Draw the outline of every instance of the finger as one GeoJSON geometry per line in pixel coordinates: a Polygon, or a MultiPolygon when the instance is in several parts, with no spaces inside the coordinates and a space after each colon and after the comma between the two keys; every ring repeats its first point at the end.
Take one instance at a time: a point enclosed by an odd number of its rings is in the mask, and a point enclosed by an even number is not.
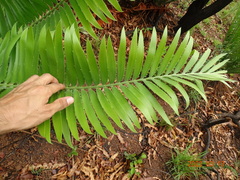
{"type": "Polygon", "coordinates": [[[39,77],[38,75],[34,75],[29,78],[24,82],[21,84],[25,85],[32,82],[36,81],[39,77]]]}
{"type": "Polygon", "coordinates": [[[50,112],[50,113],[49,117],[53,116],[55,113],[59,111],[64,109],[70,105],[74,102],[74,98],[69,96],[68,97],[64,97],[60,98],[49,104],[48,104],[45,106],[48,112],[50,112]]]}
{"type": "Polygon", "coordinates": [[[41,85],[45,85],[53,83],[58,83],[58,80],[50,74],[48,73],[41,75],[37,80],[36,82],[41,85]]]}
{"type": "Polygon", "coordinates": [[[51,93],[50,96],[55,93],[63,89],[65,89],[65,85],[58,83],[54,83],[47,85],[47,89],[48,87],[51,93]]]}

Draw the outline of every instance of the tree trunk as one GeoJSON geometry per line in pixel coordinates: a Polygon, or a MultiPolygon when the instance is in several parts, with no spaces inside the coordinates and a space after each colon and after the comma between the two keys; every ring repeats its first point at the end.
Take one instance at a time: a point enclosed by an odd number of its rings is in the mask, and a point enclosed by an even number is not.
{"type": "Polygon", "coordinates": [[[205,19],[215,14],[221,10],[234,0],[216,0],[215,2],[208,6],[204,8],[204,7],[208,2],[210,0],[195,0],[189,7],[186,14],[179,20],[178,24],[179,25],[174,28],[175,32],[180,28],[181,28],[181,32],[183,33],[187,31],[200,22],[205,19]]]}

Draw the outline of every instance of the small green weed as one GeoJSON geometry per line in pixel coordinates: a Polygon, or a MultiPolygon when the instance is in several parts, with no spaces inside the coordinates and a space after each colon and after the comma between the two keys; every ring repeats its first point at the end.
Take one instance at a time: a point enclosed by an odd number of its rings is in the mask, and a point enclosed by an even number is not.
{"type": "Polygon", "coordinates": [[[240,160],[237,160],[235,163],[235,167],[236,169],[240,169],[240,160]]]}
{"type": "Polygon", "coordinates": [[[144,33],[148,31],[152,31],[154,29],[151,27],[146,27],[141,29],[144,33]]]}
{"type": "Polygon", "coordinates": [[[181,151],[177,150],[179,149],[174,149],[175,153],[175,156],[173,153],[172,157],[173,158],[166,163],[170,168],[170,172],[174,177],[174,179],[180,180],[178,179],[189,177],[189,178],[193,177],[197,178],[200,175],[204,173],[204,170],[205,166],[201,166],[203,165],[195,162],[202,162],[202,160],[201,160],[204,155],[204,153],[199,154],[195,154],[191,153],[189,149],[190,149],[191,145],[189,145],[185,150],[181,151]]]}
{"type": "Polygon", "coordinates": [[[35,169],[32,168],[31,170],[31,174],[34,175],[35,175],[39,176],[42,172],[44,169],[43,168],[35,169]]]}
{"type": "Polygon", "coordinates": [[[230,166],[226,165],[225,164],[224,168],[228,169],[232,172],[233,176],[237,179],[238,178],[238,174],[237,170],[230,166]]]}
{"type": "Polygon", "coordinates": [[[222,42],[220,40],[216,39],[214,39],[213,42],[214,46],[217,48],[222,45],[222,42]]]}
{"type": "Polygon", "coordinates": [[[207,25],[210,25],[211,21],[210,18],[206,18],[208,19],[203,20],[203,23],[207,25]]]}
{"type": "Polygon", "coordinates": [[[69,157],[73,156],[77,156],[78,154],[77,150],[77,146],[76,146],[74,147],[73,147],[71,152],[69,153],[68,154],[69,157]]]}
{"type": "Polygon", "coordinates": [[[218,13],[219,18],[223,21],[222,22],[225,26],[229,26],[234,18],[236,14],[239,7],[240,3],[238,0],[235,0],[226,7],[219,12],[218,13]]]}
{"type": "Polygon", "coordinates": [[[139,175],[141,174],[137,171],[137,167],[141,164],[143,163],[143,159],[147,158],[147,157],[145,153],[142,153],[139,155],[134,154],[136,153],[130,154],[126,152],[124,152],[125,158],[130,161],[130,164],[129,171],[128,171],[131,178],[134,174],[139,175]]]}
{"type": "Polygon", "coordinates": [[[195,89],[191,89],[189,92],[189,96],[192,101],[193,101],[196,106],[197,104],[201,99],[201,96],[195,89]]]}
{"type": "Polygon", "coordinates": [[[171,129],[177,125],[177,123],[174,118],[175,117],[171,117],[170,121],[172,122],[172,125],[170,125],[164,121],[162,120],[160,120],[157,124],[157,126],[166,127],[164,128],[168,131],[173,130],[171,129]]]}

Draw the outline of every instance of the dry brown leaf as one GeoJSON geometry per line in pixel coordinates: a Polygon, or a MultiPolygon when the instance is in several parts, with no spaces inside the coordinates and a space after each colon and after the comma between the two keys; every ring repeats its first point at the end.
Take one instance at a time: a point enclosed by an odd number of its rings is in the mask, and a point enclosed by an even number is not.
{"type": "Polygon", "coordinates": [[[120,133],[117,133],[118,141],[119,139],[120,143],[125,145],[125,142],[123,138],[120,133]]]}
{"type": "Polygon", "coordinates": [[[5,157],[5,153],[4,152],[0,152],[0,159],[3,159],[5,157]]]}
{"type": "Polygon", "coordinates": [[[95,168],[91,168],[86,166],[82,166],[81,170],[86,176],[90,177],[91,180],[95,180],[94,176],[94,172],[95,168]]]}
{"type": "Polygon", "coordinates": [[[110,157],[110,161],[112,161],[116,159],[119,154],[118,152],[116,153],[110,157]]]}

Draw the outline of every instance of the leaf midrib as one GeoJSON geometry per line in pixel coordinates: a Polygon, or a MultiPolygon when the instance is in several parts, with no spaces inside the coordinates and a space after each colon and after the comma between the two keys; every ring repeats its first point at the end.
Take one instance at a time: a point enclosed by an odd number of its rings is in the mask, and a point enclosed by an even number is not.
{"type": "MultiPolygon", "coordinates": [[[[100,85],[84,86],[66,86],[66,89],[72,90],[75,89],[79,90],[90,89],[97,89],[101,88],[114,87],[129,84],[133,84],[139,82],[149,81],[157,79],[162,79],[172,77],[186,77],[199,76],[199,79],[201,79],[200,75],[201,76],[202,75],[208,76],[213,74],[215,73],[204,73],[198,72],[196,73],[188,73],[176,74],[164,75],[160,75],[152,77],[143,78],[126,81],[110,83],[108,84],[100,85]]],[[[13,88],[17,87],[19,84],[14,84],[12,83],[8,84],[4,83],[0,83],[0,89],[4,89],[13,88]]]]}

